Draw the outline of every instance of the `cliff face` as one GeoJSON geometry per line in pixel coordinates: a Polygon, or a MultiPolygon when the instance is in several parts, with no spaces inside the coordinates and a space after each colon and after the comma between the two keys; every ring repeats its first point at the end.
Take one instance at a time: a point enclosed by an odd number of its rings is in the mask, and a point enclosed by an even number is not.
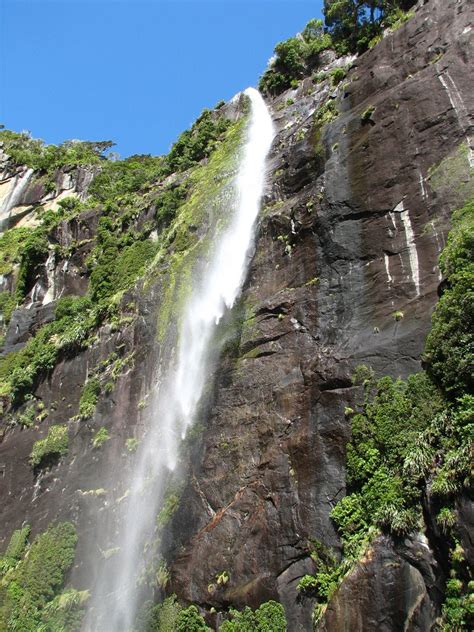
{"type": "MultiPolygon", "coordinates": [[[[311,538],[337,548],[338,540],[328,513],[345,492],[345,448],[350,429],[343,410],[359,396],[349,377],[356,364],[371,364],[379,374],[402,376],[420,369],[420,358],[440,278],[437,262],[448,229],[451,210],[472,193],[469,112],[473,104],[464,78],[473,59],[468,45],[472,13],[465,3],[427,2],[406,25],[353,62],[346,84],[337,90],[305,80],[297,90],[287,92],[272,103],[279,130],[271,159],[271,174],[255,252],[243,299],[245,316],[236,357],[223,363],[199,461],[195,464],[186,499],[173,524],[179,545],[173,566],[173,588],[197,603],[257,604],[275,596],[285,604],[293,629],[310,629],[309,604],[297,598],[296,584],[302,575],[315,571],[309,552],[311,538]],[[314,112],[332,98],[341,112],[322,129],[314,112]],[[217,595],[209,597],[207,583],[225,568],[232,579],[217,595]],[[368,121],[363,113],[373,109],[368,121]]],[[[402,554],[382,540],[369,560],[345,582],[321,630],[430,630],[438,603],[431,590],[437,574],[436,553],[420,543],[407,543],[402,554]]]]}
{"type": "MultiPolygon", "coordinates": [[[[231,339],[216,371],[212,396],[202,416],[203,430],[191,452],[185,488],[163,540],[171,578],[166,590],[207,609],[259,604],[271,598],[284,603],[290,630],[311,630],[314,601],[297,594],[298,579],[315,571],[310,542],[316,540],[339,551],[340,542],[329,514],[346,489],[345,452],[351,429],[345,412],[361,395],[350,379],[356,365],[371,365],[378,375],[405,376],[420,369],[420,357],[441,278],[437,262],[449,228],[451,212],[473,195],[472,93],[468,78],[472,72],[472,6],[455,0],[432,0],[418,5],[413,18],[359,58],[327,59],[326,70],[349,65],[348,77],[336,88],[328,77],[317,84],[308,78],[270,103],[278,131],[271,154],[267,188],[249,274],[240,302],[227,322],[231,339]],[[229,580],[215,586],[215,578],[225,571],[229,580]]],[[[129,465],[124,440],[141,432],[141,403],[151,385],[157,332],[156,307],[166,299],[162,277],[137,286],[121,299],[119,320],[102,326],[86,350],[64,356],[34,392],[48,413],[46,420],[27,429],[4,423],[0,453],[2,512],[0,537],[4,544],[25,520],[37,534],[53,521],[67,519],[75,522],[79,538],[71,583],[89,589],[94,558],[110,549],[110,531],[129,465]],[[45,436],[50,427],[76,416],[84,380],[114,351],[121,362],[109,393],[100,397],[92,419],[69,421],[69,453],[47,468],[35,472],[29,462],[33,442],[45,436]],[[91,449],[91,436],[105,426],[111,437],[100,451],[91,449]],[[88,536],[92,529],[97,535],[92,547],[88,536]]],[[[380,536],[360,563],[346,576],[318,625],[323,631],[431,630],[439,612],[445,578],[441,552],[428,532],[398,543],[380,536]]],[[[14,311],[6,333],[4,353],[16,351],[45,323],[51,322],[57,297],[85,293],[88,284],[86,260],[96,238],[100,209],[92,209],[59,224],[54,234],[63,254],[51,256],[38,269],[23,307],[14,311]],[[72,256],[63,255],[74,244],[72,256]]],[[[95,169],[60,171],[54,194],[48,194],[28,170],[13,175],[7,164],[0,191],[9,225],[34,221],[32,207],[54,208],[62,196],[85,196],[95,169]]],[[[137,230],[153,217],[154,208],[146,207],[134,220],[137,230]]],[[[460,526],[468,533],[470,512],[467,500],[460,526]]],[[[226,116],[237,118],[239,109],[229,104],[226,116]]],[[[9,289],[10,276],[2,276],[2,290],[9,289]]]]}

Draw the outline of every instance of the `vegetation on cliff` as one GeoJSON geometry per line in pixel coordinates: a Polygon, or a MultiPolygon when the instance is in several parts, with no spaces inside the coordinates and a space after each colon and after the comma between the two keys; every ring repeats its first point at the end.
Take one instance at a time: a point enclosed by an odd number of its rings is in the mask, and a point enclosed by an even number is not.
{"type": "Polygon", "coordinates": [[[439,628],[444,631],[473,629],[474,611],[471,596],[473,578],[465,557],[457,525],[457,501],[472,487],[471,448],[474,431],[474,398],[472,394],[472,376],[474,297],[474,241],[473,237],[474,203],[469,203],[453,215],[453,227],[441,258],[441,265],[445,277],[444,290],[433,315],[433,326],[426,343],[425,370],[404,380],[386,377],[376,380],[369,367],[359,366],[354,375],[354,382],[363,386],[364,398],[356,412],[349,410],[353,435],[347,447],[347,495],[334,506],[331,516],[338,528],[343,544],[343,559],[339,564],[331,552],[316,549],[313,557],[319,569],[315,576],[306,576],[300,583],[300,590],[318,595],[322,604],[329,600],[343,577],[378,533],[387,532],[395,539],[426,529],[425,514],[434,509],[437,528],[446,542],[449,560],[444,570],[447,595],[439,628]]]}
{"type": "MultiPolygon", "coordinates": [[[[174,594],[164,600],[161,604],[156,605],[146,604],[136,624],[137,629],[144,632],[211,632],[212,628],[207,625],[196,606],[192,604],[187,607],[180,606],[174,594]]],[[[287,626],[284,610],[282,605],[274,601],[267,601],[255,610],[247,607],[241,611],[230,609],[229,613],[230,619],[224,620],[218,628],[219,632],[286,632],[287,626]]]]}
{"type": "MultiPolygon", "coordinates": [[[[323,608],[374,537],[383,532],[396,540],[426,528],[424,514],[434,513],[435,525],[447,544],[446,595],[440,626],[443,632],[468,630],[472,624],[471,575],[467,565],[458,528],[458,501],[470,484],[469,444],[472,438],[474,410],[472,393],[474,202],[454,214],[453,227],[441,263],[445,279],[424,355],[425,371],[404,379],[375,378],[369,367],[358,367],[353,383],[360,386],[361,400],[355,412],[348,409],[353,434],[347,449],[347,496],[336,505],[331,515],[342,539],[343,560],[318,542],[310,543],[317,572],[300,580],[300,592],[316,595],[323,608]]],[[[214,152],[224,138],[236,138],[230,122],[209,111],[179,139],[168,157],[135,156],[123,161],[106,160],[95,149],[88,163],[85,148],[49,153],[19,142],[16,149],[32,153],[23,161],[53,177],[55,169],[76,164],[96,164],[100,170],[90,188],[90,198],[85,202],[63,201],[57,213],[43,214],[39,227],[11,229],[0,238],[0,265],[16,278],[14,292],[0,295],[0,308],[7,323],[14,306],[24,300],[34,284],[37,270],[58,247],[53,234],[60,223],[97,207],[100,214],[97,237],[87,261],[90,285],[87,297],[67,297],[57,302],[54,322],[42,326],[22,349],[6,356],[0,361],[0,393],[18,406],[30,397],[39,381],[62,359],[93,345],[98,327],[116,312],[123,293],[139,279],[159,252],[166,252],[170,283],[160,312],[159,334],[168,328],[187,279],[181,277],[183,257],[192,256],[197,239],[192,226],[219,177],[228,152],[214,152]],[[208,169],[196,169],[199,161],[209,159],[208,169]]],[[[326,31],[321,22],[310,22],[301,36],[276,46],[276,61],[262,79],[262,89],[276,95],[306,75],[323,49],[333,47],[339,53],[364,50],[392,19],[406,19],[396,9],[408,9],[412,2],[326,2],[326,31]]],[[[34,545],[28,546],[29,526],[16,531],[0,564],[0,622],[22,630],[75,630],[87,594],[71,590],[59,594],[69,562],[71,541],[50,549],[52,558],[64,561],[51,569],[50,590],[40,602],[37,590],[26,580],[33,571],[20,571],[36,558],[50,555],[35,553],[34,545]]],[[[140,629],[150,631],[180,630],[205,632],[209,629],[196,606],[183,607],[171,596],[150,609],[152,613],[140,629]]],[[[286,623],[282,606],[271,601],[256,610],[230,611],[230,619],[220,626],[227,632],[283,632],[286,623]]],[[[34,444],[30,463],[36,467],[68,452],[67,426],[52,426],[46,437],[34,444]]],[[[110,385],[96,366],[85,383],[79,405],[79,417],[93,416],[100,395],[110,385]]],[[[96,431],[90,445],[99,450],[110,437],[104,426],[96,431]]],[[[176,496],[169,496],[159,520],[165,524],[177,505],[176,496]]],[[[329,107],[317,113],[321,123],[335,114],[329,107]]],[[[344,69],[336,69],[331,81],[336,86],[344,77],[344,69]]],[[[136,448],[136,439],[128,439],[130,452],[136,448]]],[[[24,158],[12,145],[12,157],[24,158]]],[[[370,120],[370,106],[361,117],[370,120]]],[[[402,312],[393,313],[396,320],[403,318],[402,312]]],[[[63,535],[54,532],[58,543],[63,535]]]]}
{"type": "Polygon", "coordinates": [[[9,546],[4,557],[0,559],[0,630],[17,630],[23,632],[60,632],[64,630],[71,632],[78,630],[82,616],[84,604],[88,596],[87,592],[81,592],[71,589],[61,593],[66,574],[73,563],[77,538],[73,524],[64,522],[49,527],[44,533],[38,535],[30,545],[28,542],[29,530],[28,526],[14,532],[9,546]]]}
{"type": "Polygon", "coordinates": [[[103,160],[105,152],[115,144],[110,141],[91,142],[83,141],[66,141],[59,145],[47,145],[42,140],[33,138],[26,132],[19,133],[4,129],[0,131],[0,142],[5,152],[16,165],[25,165],[30,168],[49,175],[54,176],[58,169],[65,167],[69,168],[84,165],[96,164],[103,160]]]}
{"type": "MultiPolygon", "coordinates": [[[[415,0],[324,0],[324,21],[314,19],[309,22],[300,34],[277,44],[268,68],[260,79],[259,88],[262,92],[271,95],[277,95],[292,87],[297,87],[299,80],[308,75],[321,64],[321,52],[331,49],[338,55],[365,51],[379,40],[384,29],[390,27],[394,29],[411,17],[410,8],[415,4],[415,0]]],[[[335,82],[341,80],[335,75],[335,82]]],[[[345,72],[341,69],[336,70],[340,73],[345,72]]]]}
{"type": "Polygon", "coordinates": [[[317,66],[319,55],[322,51],[332,46],[331,36],[325,31],[322,20],[311,20],[306,26],[300,36],[291,38],[277,44],[274,50],[275,55],[271,62],[269,67],[260,79],[259,88],[262,92],[274,95],[279,94],[285,90],[298,84],[298,80],[306,76],[311,68],[317,66]]]}
{"type": "Polygon", "coordinates": [[[40,376],[44,375],[54,367],[61,357],[71,353],[76,353],[90,345],[92,332],[101,319],[101,310],[96,306],[92,306],[90,299],[86,297],[66,297],[58,302],[56,308],[56,319],[40,328],[21,349],[3,356],[0,360],[0,395],[9,398],[14,405],[22,403],[26,395],[33,392],[40,376]]]}
{"type": "Polygon", "coordinates": [[[410,17],[409,10],[416,2],[416,0],[324,0],[324,8],[325,24],[328,31],[331,35],[334,47],[337,53],[358,52],[364,52],[375,39],[379,38],[384,28],[396,26],[410,17]]]}
{"type": "Polygon", "coordinates": [[[99,216],[95,241],[86,261],[89,275],[89,292],[85,297],[65,297],[57,302],[54,321],[39,328],[23,348],[0,358],[0,395],[17,406],[33,393],[39,379],[51,371],[61,358],[87,348],[94,341],[94,333],[102,323],[117,314],[122,294],[136,282],[161,248],[176,236],[176,230],[170,229],[189,193],[188,179],[201,160],[209,157],[224,139],[231,124],[219,111],[204,110],[192,127],[181,135],[166,157],[136,156],[123,160],[107,159],[103,155],[112,143],[84,143],[72,142],[56,147],[7,130],[0,131],[0,142],[14,164],[25,164],[37,170],[53,187],[59,169],[70,169],[78,165],[95,165],[97,172],[84,202],[72,197],[60,200],[56,210],[37,209],[39,224],[33,228],[11,228],[0,237],[0,272],[12,278],[12,290],[1,293],[0,304],[3,331],[7,327],[15,306],[21,305],[32,289],[49,256],[69,258],[82,243],[74,243],[64,253],[58,243],[57,233],[59,226],[94,210],[99,216]],[[161,235],[161,239],[151,237],[154,230],[161,235]],[[177,174],[189,171],[176,182],[177,174]]]}

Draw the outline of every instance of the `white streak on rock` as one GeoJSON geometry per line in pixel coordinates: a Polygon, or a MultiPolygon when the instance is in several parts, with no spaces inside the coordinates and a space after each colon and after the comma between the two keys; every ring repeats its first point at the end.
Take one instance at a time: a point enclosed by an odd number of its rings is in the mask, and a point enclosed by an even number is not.
{"type": "Polygon", "coordinates": [[[387,253],[384,253],[384,259],[385,269],[388,280],[388,284],[391,285],[393,281],[393,279],[390,273],[389,261],[389,257],[387,253]]]}
{"type": "Polygon", "coordinates": [[[419,263],[415,239],[415,237],[408,210],[403,210],[403,201],[397,207],[400,213],[400,218],[404,229],[409,258],[410,276],[415,286],[416,296],[420,296],[420,284],[419,263]]]}
{"type": "Polygon", "coordinates": [[[24,171],[15,177],[11,185],[9,192],[2,202],[0,209],[0,235],[3,231],[3,227],[7,222],[11,214],[11,210],[17,206],[23,192],[27,186],[34,170],[29,168],[24,171]]]}
{"type": "Polygon", "coordinates": [[[467,134],[467,132],[471,127],[471,119],[461,94],[450,74],[447,72],[443,75],[439,75],[439,79],[448,96],[450,103],[456,114],[460,126],[466,134],[466,138],[468,149],[468,159],[470,168],[474,168],[474,152],[471,146],[471,140],[467,134]]]}
{"type": "Polygon", "coordinates": [[[43,298],[42,304],[45,305],[52,302],[55,298],[55,256],[53,251],[49,255],[45,265],[47,276],[47,290],[43,298]]]}
{"type": "Polygon", "coordinates": [[[419,170],[419,182],[423,200],[425,200],[427,199],[427,195],[426,191],[424,178],[422,174],[421,170],[419,170]]]}

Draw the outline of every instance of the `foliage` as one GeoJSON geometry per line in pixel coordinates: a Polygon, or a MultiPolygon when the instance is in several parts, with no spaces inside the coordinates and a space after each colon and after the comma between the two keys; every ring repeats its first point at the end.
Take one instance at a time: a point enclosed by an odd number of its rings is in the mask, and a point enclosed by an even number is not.
{"type": "Polygon", "coordinates": [[[126,289],[141,275],[146,265],[156,254],[156,245],[150,240],[142,240],[136,241],[121,250],[111,237],[102,247],[102,250],[92,270],[90,278],[90,288],[92,301],[106,302],[116,293],[126,289]]]}
{"type": "Polygon", "coordinates": [[[325,25],[332,38],[335,50],[340,54],[351,52],[363,52],[368,48],[371,42],[380,35],[383,29],[390,26],[395,28],[411,16],[407,11],[415,4],[416,0],[324,0],[324,7],[325,25]]]}
{"type": "Polygon", "coordinates": [[[171,577],[169,569],[165,561],[161,561],[156,572],[155,579],[156,577],[156,585],[160,587],[160,588],[164,590],[166,586],[169,582],[171,577]]]}
{"type": "Polygon", "coordinates": [[[156,207],[156,219],[159,227],[167,226],[173,221],[179,208],[186,198],[188,189],[186,185],[183,184],[179,185],[171,185],[163,189],[158,196],[155,203],[156,207]]]}
{"type": "Polygon", "coordinates": [[[88,191],[91,196],[100,203],[106,203],[146,189],[154,182],[160,179],[162,175],[163,158],[146,155],[134,155],[123,160],[113,161],[106,161],[101,164],[101,169],[92,182],[88,191]]]}
{"type": "Polygon", "coordinates": [[[95,410],[101,390],[100,380],[95,376],[94,376],[87,380],[82,390],[82,391],[79,403],[79,416],[84,419],[90,417],[94,414],[95,410]]]}
{"type": "Polygon", "coordinates": [[[53,458],[61,456],[68,452],[69,445],[68,430],[66,425],[56,425],[49,428],[47,435],[44,439],[39,440],[34,443],[30,457],[30,464],[34,467],[40,466],[48,462],[53,458]]]}
{"type": "MultiPolygon", "coordinates": [[[[62,610],[72,616],[73,611],[78,615],[84,600],[77,592],[73,598],[71,594],[57,598],[58,593],[64,581],[65,574],[73,562],[77,538],[73,524],[65,522],[50,527],[46,532],[37,536],[18,563],[4,575],[0,588],[0,629],[11,630],[21,630],[21,632],[59,632],[66,629],[54,625],[54,617],[50,619],[49,614],[62,610]],[[45,619],[49,622],[43,627],[45,619]]],[[[77,629],[71,626],[68,630],[77,629]]]]}
{"type": "Polygon", "coordinates": [[[312,541],[312,546],[311,557],[316,565],[317,569],[315,575],[305,575],[299,582],[297,588],[304,594],[316,596],[321,600],[327,602],[331,597],[345,574],[350,567],[350,563],[347,559],[340,563],[338,562],[334,553],[330,548],[317,541],[312,541]]]}
{"type": "Polygon", "coordinates": [[[0,293],[0,314],[3,321],[2,324],[7,325],[11,318],[12,313],[15,308],[16,304],[16,299],[9,291],[5,291],[0,293]]]}
{"type": "Polygon", "coordinates": [[[33,229],[24,227],[15,227],[6,231],[0,238],[0,274],[11,274],[17,266],[16,289],[12,296],[5,292],[2,296],[1,307],[4,317],[8,322],[11,312],[17,303],[21,303],[34,284],[38,271],[38,267],[45,262],[50,251],[50,246],[48,236],[62,220],[76,215],[82,208],[82,203],[76,198],[69,197],[61,200],[56,211],[41,212],[38,208],[37,213],[41,220],[39,225],[33,229]]]}
{"type": "Polygon", "coordinates": [[[439,512],[436,517],[436,521],[443,531],[445,533],[449,533],[451,529],[455,526],[456,522],[456,518],[455,513],[451,509],[447,507],[443,507],[439,512]]]}
{"type": "Polygon", "coordinates": [[[223,140],[225,133],[230,126],[231,122],[223,116],[216,116],[212,111],[205,109],[192,126],[190,130],[183,132],[172,147],[168,155],[164,158],[163,173],[168,175],[174,172],[180,172],[188,169],[210,155],[216,147],[219,141],[223,140]]]}
{"type": "Polygon", "coordinates": [[[134,437],[131,437],[127,439],[125,443],[127,451],[130,452],[134,452],[137,450],[139,443],[138,439],[134,437]]]}
{"type": "Polygon", "coordinates": [[[41,618],[42,626],[38,632],[79,632],[84,611],[84,607],[90,596],[89,591],[80,591],[73,589],[69,589],[58,595],[51,601],[46,604],[41,613],[41,618]]]}
{"type": "Polygon", "coordinates": [[[447,244],[440,259],[440,266],[445,279],[445,289],[435,309],[432,319],[432,329],[428,336],[425,349],[424,360],[427,370],[433,379],[452,399],[474,390],[474,380],[472,368],[472,359],[474,351],[474,199],[452,215],[452,229],[449,234],[447,244]]]}
{"type": "Polygon", "coordinates": [[[222,632],[286,632],[287,626],[284,610],[282,605],[274,601],[269,601],[262,604],[259,608],[253,611],[247,606],[243,611],[231,610],[230,614],[232,618],[223,622],[219,629],[222,632]]]}
{"type": "Polygon", "coordinates": [[[29,402],[19,414],[17,418],[17,421],[20,426],[29,428],[33,426],[38,418],[45,411],[43,410],[37,417],[37,411],[35,403],[29,402]]]}
{"type": "MultiPolygon", "coordinates": [[[[412,375],[405,380],[384,377],[376,381],[371,370],[365,366],[358,367],[353,378],[354,383],[363,385],[364,399],[357,412],[351,416],[352,437],[347,447],[347,495],[335,505],[331,515],[341,534],[344,556],[341,567],[357,558],[366,542],[376,530],[388,531],[396,538],[420,528],[424,498],[430,497],[439,509],[436,521],[443,533],[451,556],[450,580],[447,585],[441,630],[469,630],[473,620],[472,604],[469,600],[469,574],[462,549],[456,539],[456,513],[452,510],[457,496],[472,484],[470,447],[474,430],[474,397],[468,393],[472,392],[472,377],[468,367],[472,360],[472,291],[474,275],[472,230],[474,205],[470,203],[453,215],[453,227],[440,260],[447,286],[433,314],[433,327],[426,343],[425,360],[428,371],[412,375]]],[[[326,592],[318,574],[303,578],[300,589],[315,592],[322,599],[330,598],[331,589],[331,568],[325,579],[329,588],[326,592]]]]}
{"type": "MultiPolygon", "coordinates": [[[[420,500],[420,493],[412,477],[407,476],[403,465],[406,459],[419,444],[419,435],[428,428],[433,415],[444,409],[444,403],[440,395],[424,373],[411,375],[406,381],[385,377],[375,382],[371,379],[364,379],[366,397],[362,412],[352,416],[352,439],[347,448],[347,478],[350,493],[336,505],[331,515],[338,527],[347,546],[362,541],[372,525],[388,530],[395,534],[403,534],[415,528],[418,514],[416,509],[420,500]]],[[[368,372],[358,371],[363,375],[368,372]]]]}
{"type": "Polygon", "coordinates": [[[20,302],[24,299],[28,291],[32,286],[39,265],[45,262],[48,254],[48,241],[45,233],[41,228],[28,232],[22,244],[20,266],[18,274],[16,290],[17,301],[20,302]]]}
{"type": "Polygon", "coordinates": [[[315,576],[309,575],[305,575],[299,580],[297,588],[302,592],[307,593],[311,593],[317,590],[319,584],[315,576]]]}
{"type": "Polygon", "coordinates": [[[176,632],[176,624],[178,615],[181,609],[180,605],[177,603],[176,596],[172,595],[164,600],[161,604],[149,606],[146,610],[144,625],[139,622],[137,628],[146,632],[176,632]]]}
{"type": "MultiPolygon", "coordinates": [[[[15,406],[20,405],[26,396],[33,392],[39,380],[45,377],[62,358],[86,348],[93,340],[93,333],[103,321],[116,313],[122,295],[144,272],[166,240],[167,232],[188,194],[186,180],[179,182],[169,177],[173,171],[188,169],[209,156],[219,144],[231,124],[221,112],[205,110],[192,127],[180,137],[167,157],[134,156],[122,161],[105,159],[104,154],[111,143],[65,143],[59,147],[47,146],[25,134],[3,131],[0,139],[13,161],[28,165],[51,177],[59,167],[94,163],[96,174],[89,188],[89,197],[86,203],[71,197],[59,201],[57,211],[36,211],[41,223],[36,228],[13,228],[0,237],[0,274],[16,273],[16,288],[14,292],[0,294],[0,311],[3,319],[0,334],[4,332],[13,309],[24,300],[36,281],[38,271],[49,255],[62,251],[57,242],[56,229],[62,220],[74,218],[87,208],[99,207],[100,212],[96,243],[86,262],[90,279],[88,297],[60,300],[55,321],[39,328],[23,348],[0,358],[0,396],[5,397],[15,406]],[[155,221],[140,222],[143,212],[147,213],[155,207],[155,221]],[[63,300],[69,308],[75,301],[80,309],[65,313],[61,306],[63,300]],[[164,235],[156,241],[149,238],[155,227],[164,235]]],[[[93,384],[89,384],[83,395],[81,415],[91,415],[95,405],[93,384]]]]}
{"type": "Polygon", "coordinates": [[[474,623],[474,606],[472,597],[473,593],[474,583],[465,559],[464,551],[458,541],[454,538],[451,543],[449,562],[450,563],[449,578],[446,584],[446,598],[442,608],[442,615],[440,623],[440,628],[441,632],[466,632],[473,629],[474,623]]]}
{"type": "Polygon", "coordinates": [[[362,364],[363,365],[357,365],[352,375],[352,383],[355,385],[362,385],[366,386],[370,384],[374,377],[374,372],[372,368],[366,365],[362,364]]]}
{"type": "Polygon", "coordinates": [[[337,117],[338,113],[336,103],[334,99],[330,99],[323,105],[317,110],[314,116],[315,123],[317,126],[321,126],[333,120],[337,117]]]}
{"type": "Polygon", "coordinates": [[[293,86],[293,82],[305,76],[317,63],[319,53],[323,50],[330,48],[332,43],[330,35],[324,31],[322,20],[311,20],[300,35],[278,43],[274,50],[275,56],[271,62],[269,67],[260,79],[259,88],[265,94],[276,95],[293,86]]]}
{"type": "Polygon", "coordinates": [[[99,221],[96,245],[88,260],[90,275],[90,294],[93,301],[107,305],[116,294],[130,287],[142,273],[157,251],[157,245],[147,238],[151,232],[152,224],[137,232],[131,228],[147,201],[154,204],[157,226],[162,232],[170,225],[187,196],[187,185],[172,183],[162,184],[163,180],[174,172],[181,172],[195,166],[203,159],[209,157],[224,136],[231,123],[223,115],[205,109],[190,129],[182,133],[167,156],[157,158],[149,156],[134,156],[122,161],[107,161],[103,163],[101,171],[88,189],[92,197],[90,204],[95,200],[103,205],[104,209],[99,221]],[[157,183],[161,185],[149,200],[146,196],[157,183]]]}
{"type": "Polygon", "coordinates": [[[16,165],[26,165],[33,169],[50,174],[54,173],[59,167],[69,166],[87,165],[97,163],[103,158],[103,154],[114,144],[109,141],[91,142],[67,141],[59,145],[46,145],[42,140],[34,139],[26,132],[18,133],[8,130],[0,130],[0,141],[3,145],[4,150],[16,165]]]}
{"type": "Polygon", "coordinates": [[[0,274],[4,275],[9,274],[12,270],[14,265],[19,263],[21,259],[20,254],[22,245],[31,232],[31,229],[26,227],[15,227],[4,232],[0,237],[0,274]]]}
{"type": "Polygon", "coordinates": [[[166,274],[168,281],[165,286],[158,317],[158,339],[163,341],[173,319],[175,323],[183,303],[191,288],[190,274],[199,258],[208,256],[212,231],[203,236],[195,230],[195,226],[208,226],[214,213],[219,213],[219,224],[226,221],[226,215],[222,206],[223,195],[230,193],[229,188],[233,178],[241,146],[245,119],[239,119],[227,132],[225,141],[211,156],[208,163],[193,171],[189,176],[190,193],[162,241],[163,245],[157,262],[166,265],[166,274]]]}
{"type": "Polygon", "coordinates": [[[5,553],[5,557],[14,559],[19,560],[26,546],[31,529],[31,528],[28,524],[20,529],[14,531],[11,537],[9,544],[5,553]]]}
{"type": "Polygon", "coordinates": [[[203,617],[199,613],[198,609],[195,605],[191,605],[181,611],[177,614],[175,632],[211,632],[211,629],[207,626],[203,617]]]}
{"type": "Polygon", "coordinates": [[[333,86],[337,86],[338,85],[344,80],[347,75],[347,69],[340,67],[336,67],[338,68],[333,69],[329,74],[331,78],[331,82],[333,86]]]}
{"type": "Polygon", "coordinates": [[[180,500],[180,493],[171,492],[166,495],[160,511],[156,519],[156,523],[158,528],[162,528],[166,526],[178,508],[180,500]]]}
{"type": "Polygon", "coordinates": [[[56,311],[57,319],[41,327],[22,349],[4,356],[0,359],[0,394],[10,396],[13,404],[20,404],[26,394],[32,391],[39,378],[44,375],[54,367],[60,357],[87,347],[91,332],[100,321],[100,311],[93,307],[88,297],[68,297],[58,301],[56,311]]]}
{"type": "Polygon", "coordinates": [[[219,585],[225,585],[229,582],[230,578],[229,572],[225,570],[223,570],[223,571],[217,574],[215,580],[216,578],[216,584],[219,585]]]}
{"type": "Polygon", "coordinates": [[[108,431],[105,427],[101,427],[95,434],[92,440],[92,446],[95,450],[96,449],[100,448],[106,441],[110,439],[110,435],[108,431]]]}
{"type": "Polygon", "coordinates": [[[12,535],[9,543],[4,555],[0,560],[0,576],[6,572],[10,568],[14,567],[21,558],[28,542],[28,539],[31,529],[30,525],[26,525],[20,529],[15,530],[12,535]]]}
{"type": "MultiPolygon", "coordinates": [[[[375,106],[371,105],[369,105],[363,112],[361,115],[361,120],[363,124],[368,123],[372,120],[372,116],[375,111],[375,106]]],[[[396,312],[396,314],[401,314],[401,312],[396,312]]]]}

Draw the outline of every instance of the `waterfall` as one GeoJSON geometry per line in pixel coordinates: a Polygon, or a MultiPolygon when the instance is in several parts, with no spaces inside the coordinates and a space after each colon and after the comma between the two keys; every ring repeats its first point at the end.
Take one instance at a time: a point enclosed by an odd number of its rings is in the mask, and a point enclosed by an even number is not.
{"type": "Polygon", "coordinates": [[[17,206],[23,193],[26,188],[33,173],[33,169],[28,168],[19,175],[15,176],[15,177],[8,194],[0,205],[0,234],[7,228],[11,213],[11,210],[17,206]]]}
{"type": "Polygon", "coordinates": [[[137,454],[121,526],[120,559],[113,571],[104,571],[99,580],[85,624],[85,630],[99,630],[103,632],[127,632],[132,628],[141,596],[134,580],[143,565],[144,552],[152,536],[155,519],[162,503],[166,481],[177,466],[181,441],[195,420],[198,408],[206,383],[210,378],[212,367],[211,358],[216,352],[213,336],[220,321],[227,310],[232,308],[244,282],[252,248],[255,223],[258,215],[265,179],[265,163],[274,135],[272,120],[261,96],[254,88],[244,91],[251,103],[251,111],[244,145],[233,187],[236,201],[226,212],[229,216],[225,227],[219,232],[214,228],[211,250],[198,278],[194,280],[192,293],[183,308],[176,347],[151,398],[151,411],[150,426],[137,454]]]}

